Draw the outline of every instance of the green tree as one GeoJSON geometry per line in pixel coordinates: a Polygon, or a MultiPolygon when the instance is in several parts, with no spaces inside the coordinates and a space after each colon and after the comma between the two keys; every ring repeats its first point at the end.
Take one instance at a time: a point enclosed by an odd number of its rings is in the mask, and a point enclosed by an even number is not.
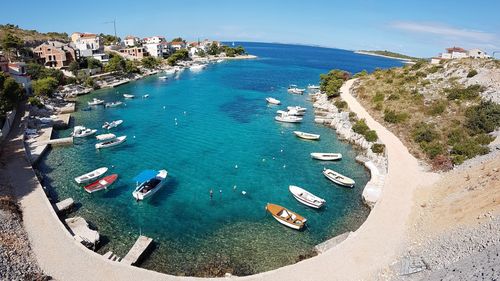
{"type": "Polygon", "coordinates": [[[80,67],[78,62],[74,61],[73,61],[69,64],[68,69],[68,70],[74,74],[76,76],[80,67]]]}
{"type": "Polygon", "coordinates": [[[116,36],[116,37],[112,35],[109,35],[101,33],[99,35],[103,40],[103,44],[106,45],[110,45],[115,44],[121,42],[121,40],[120,38],[116,36]]]}
{"type": "Polygon", "coordinates": [[[112,72],[116,71],[117,72],[121,72],[125,71],[126,67],[126,63],[124,59],[120,56],[116,55],[111,58],[110,59],[105,67],[105,71],[108,72],[112,72]]]}
{"type": "Polygon", "coordinates": [[[90,57],[87,60],[87,68],[90,69],[101,68],[102,66],[102,65],[101,61],[97,60],[97,59],[90,57]]]}
{"type": "Polygon", "coordinates": [[[208,53],[210,55],[216,55],[220,54],[221,50],[221,48],[219,48],[218,44],[217,44],[213,42],[208,46],[207,54],[208,53]]]}
{"type": "Polygon", "coordinates": [[[179,60],[189,60],[189,53],[188,51],[184,49],[179,49],[181,50],[178,50],[167,59],[167,63],[172,66],[176,64],[179,60]]]}
{"type": "Polygon", "coordinates": [[[320,74],[320,90],[325,93],[329,97],[336,97],[340,95],[339,91],[344,82],[351,76],[348,72],[341,70],[335,69],[326,74],[320,74]]]}
{"type": "Polygon", "coordinates": [[[126,61],[125,72],[130,74],[131,73],[139,73],[140,71],[139,69],[134,62],[135,61],[127,60],[126,61]]]}
{"type": "Polygon", "coordinates": [[[28,63],[26,69],[27,74],[31,77],[32,80],[36,80],[42,78],[42,74],[44,70],[44,66],[34,63],[28,63]]]}
{"type": "Polygon", "coordinates": [[[142,66],[148,69],[153,69],[159,66],[160,62],[159,60],[154,57],[150,56],[146,57],[144,57],[141,61],[142,66]]]}
{"type": "Polygon", "coordinates": [[[179,37],[172,39],[172,42],[184,42],[185,40],[180,37],[179,37]]]}
{"type": "Polygon", "coordinates": [[[55,78],[51,77],[46,77],[48,78],[44,78],[34,81],[32,85],[35,95],[40,96],[50,96],[54,93],[58,86],[58,82],[55,78]]]}
{"type": "Polygon", "coordinates": [[[3,73],[0,73],[0,114],[3,116],[6,112],[11,110],[16,107],[19,102],[22,98],[22,96],[24,91],[21,85],[19,84],[12,78],[3,73]]]}
{"type": "Polygon", "coordinates": [[[3,51],[10,57],[11,53],[12,54],[16,57],[18,53],[21,48],[22,48],[24,44],[22,40],[18,37],[14,35],[10,32],[6,32],[3,36],[1,40],[1,46],[3,51]]]}

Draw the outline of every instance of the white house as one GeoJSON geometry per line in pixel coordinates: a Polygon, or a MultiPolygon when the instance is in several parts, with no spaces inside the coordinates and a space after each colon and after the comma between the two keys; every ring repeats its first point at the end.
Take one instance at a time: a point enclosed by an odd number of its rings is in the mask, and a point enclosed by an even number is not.
{"type": "Polygon", "coordinates": [[[140,41],[141,40],[137,37],[129,35],[130,36],[126,36],[123,42],[124,42],[125,46],[129,47],[133,47],[137,45],[139,45],[140,41]]]}
{"type": "Polygon", "coordinates": [[[150,56],[155,57],[163,57],[164,52],[163,49],[163,45],[160,43],[146,43],[148,44],[143,44],[143,46],[150,56]]]}
{"type": "Polygon", "coordinates": [[[104,53],[104,45],[101,37],[95,34],[89,33],[82,33],[76,32],[71,35],[72,44],[75,48],[79,50],[80,57],[93,57],[103,62],[107,62],[109,58],[107,54],[104,53]]]}
{"type": "Polygon", "coordinates": [[[170,43],[172,48],[173,49],[175,50],[186,49],[186,44],[183,42],[172,42],[170,43]]]}
{"type": "Polygon", "coordinates": [[[475,48],[476,49],[471,49],[467,51],[467,53],[468,57],[475,58],[490,58],[490,56],[485,52],[479,49],[475,48]]]}
{"type": "Polygon", "coordinates": [[[160,44],[162,42],[166,41],[164,36],[153,36],[151,37],[147,37],[142,40],[144,44],[160,44]]]}

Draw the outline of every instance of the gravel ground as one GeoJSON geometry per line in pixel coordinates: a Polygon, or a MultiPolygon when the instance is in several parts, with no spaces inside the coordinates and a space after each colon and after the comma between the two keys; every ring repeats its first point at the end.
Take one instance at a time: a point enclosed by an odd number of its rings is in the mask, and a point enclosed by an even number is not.
{"type": "MultiPolygon", "coordinates": [[[[469,281],[478,280],[500,280],[500,217],[494,217],[490,214],[486,214],[485,216],[479,217],[477,226],[463,228],[459,228],[442,236],[431,239],[422,238],[419,246],[411,250],[407,256],[418,257],[426,265],[427,269],[420,272],[405,276],[399,276],[395,279],[408,281],[419,280],[465,280],[469,281]]],[[[397,264],[394,269],[396,271],[400,270],[397,264]]]]}
{"type": "Polygon", "coordinates": [[[47,280],[38,266],[34,256],[31,251],[27,235],[22,226],[22,220],[21,215],[16,203],[6,197],[0,198],[0,280],[47,280]]]}

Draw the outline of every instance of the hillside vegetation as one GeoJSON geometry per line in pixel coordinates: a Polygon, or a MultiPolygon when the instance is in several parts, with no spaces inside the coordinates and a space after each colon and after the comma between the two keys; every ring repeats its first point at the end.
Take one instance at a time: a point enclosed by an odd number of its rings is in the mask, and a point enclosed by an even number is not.
{"type": "Polygon", "coordinates": [[[19,28],[18,25],[6,24],[4,25],[0,25],[0,38],[3,38],[5,33],[10,33],[15,36],[20,38],[25,44],[30,45],[37,44],[49,40],[57,40],[66,42],[70,41],[67,33],[52,32],[44,33],[39,32],[35,30],[27,30],[19,28]]]}
{"type": "Polygon", "coordinates": [[[433,65],[420,61],[414,65],[384,70],[379,69],[370,74],[358,75],[359,79],[355,85],[354,92],[362,103],[378,121],[383,123],[399,136],[413,154],[418,158],[429,161],[437,169],[447,169],[477,155],[488,153],[489,149],[487,145],[495,139],[491,133],[496,131],[500,124],[500,61],[463,59],[447,62],[441,65],[433,65]]]}
{"type": "Polygon", "coordinates": [[[363,52],[375,54],[380,55],[397,58],[412,60],[420,60],[420,58],[410,56],[399,53],[389,51],[385,50],[364,50],[360,51],[363,52]]]}

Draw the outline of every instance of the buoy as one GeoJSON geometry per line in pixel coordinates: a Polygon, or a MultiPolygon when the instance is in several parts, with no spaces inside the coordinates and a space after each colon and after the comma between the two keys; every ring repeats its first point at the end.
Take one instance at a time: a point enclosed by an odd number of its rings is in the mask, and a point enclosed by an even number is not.
{"type": "Polygon", "coordinates": [[[274,157],[271,159],[275,160],[275,157],[274,157]]]}
{"type": "Polygon", "coordinates": [[[163,106],[163,109],[166,109],[166,106],[163,106]]]}
{"type": "Polygon", "coordinates": [[[284,163],[283,168],[286,168],[286,164],[285,165],[284,163]]]}
{"type": "Polygon", "coordinates": [[[265,162],[267,160],[264,158],[263,157],[262,162],[265,162]]]}
{"type": "Polygon", "coordinates": [[[136,137],[134,134],[133,138],[135,139],[136,137]]]}
{"type": "Polygon", "coordinates": [[[235,184],[233,187],[233,190],[236,190],[237,186],[235,184]]]}
{"type": "Polygon", "coordinates": [[[283,149],[281,149],[280,151],[282,154],[283,150],[283,149]]]}
{"type": "Polygon", "coordinates": [[[175,123],[176,127],[178,124],[176,121],[175,123]]]}
{"type": "Polygon", "coordinates": [[[242,195],[246,195],[246,191],[242,191],[242,195]]]}
{"type": "Polygon", "coordinates": [[[182,112],[185,114],[183,115],[186,115],[186,111],[182,112]]]}
{"type": "Polygon", "coordinates": [[[175,121],[177,121],[177,118],[174,118],[175,121]]]}
{"type": "Polygon", "coordinates": [[[235,165],[236,170],[238,167],[238,165],[235,165]]]}

